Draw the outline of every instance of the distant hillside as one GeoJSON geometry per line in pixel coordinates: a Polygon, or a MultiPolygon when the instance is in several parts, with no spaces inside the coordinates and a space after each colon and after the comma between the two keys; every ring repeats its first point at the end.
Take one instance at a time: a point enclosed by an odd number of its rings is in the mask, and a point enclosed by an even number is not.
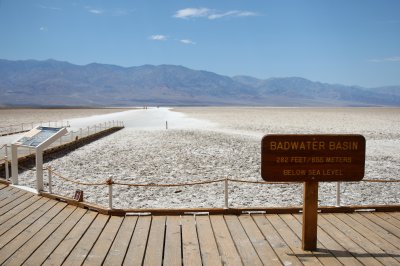
{"type": "Polygon", "coordinates": [[[113,65],[97,64],[95,63],[83,66],[53,60],[39,61],[32,60],[20,61],[0,60],[0,106],[19,106],[23,105],[46,106],[62,105],[73,106],[106,106],[117,105],[121,106],[142,105],[252,105],[279,106],[366,106],[370,105],[387,106],[400,106],[400,86],[376,88],[366,88],[337,85],[314,82],[301,78],[274,78],[262,80],[246,76],[227,77],[206,71],[193,70],[185,67],[172,65],[162,65],[158,66],[148,65],[127,68],[113,65]]]}

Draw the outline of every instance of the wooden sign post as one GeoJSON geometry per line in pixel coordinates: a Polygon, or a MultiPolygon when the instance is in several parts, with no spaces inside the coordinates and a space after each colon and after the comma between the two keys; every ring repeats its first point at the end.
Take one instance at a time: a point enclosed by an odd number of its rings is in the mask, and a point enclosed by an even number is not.
{"type": "Polygon", "coordinates": [[[261,145],[261,174],[263,179],[267,181],[278,182],[304,182],[303,222],[302,243],[303,250],[316,250],[317,246],[317,224],[318,202],[318,182],[347,181],[360,181],[364,177],[365,159],[365,138],[361,135],[267,135],[263,137],[261,145]]]}
{"type": "Polygon", "coordinates": [[[317,246],[317,235],[318,201],[318,182],[304,182],[304,193],[303,212],[302,235],[302,246],[303,250],[316,250],[317,246]]]}
{"type": "Polygon", "coordinates": [[[83,191],[78,189],[75,191],[74,198],[74,199],[78,201],[78,202],[82,202],[83,200],[83,191]]]}

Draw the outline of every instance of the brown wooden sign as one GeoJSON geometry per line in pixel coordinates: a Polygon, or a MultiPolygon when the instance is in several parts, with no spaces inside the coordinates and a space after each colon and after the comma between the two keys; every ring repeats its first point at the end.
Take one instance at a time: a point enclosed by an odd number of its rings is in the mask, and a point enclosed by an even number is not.
{"type": "Polygon", "coordinates": [[[262,151],[261,173],[263,179],[267,181],[313,182],[341,181],[360,181],[364,177],[365,157],[365,138],[361,135],[267,135],[263,137],[261,147],[262,151]]]}

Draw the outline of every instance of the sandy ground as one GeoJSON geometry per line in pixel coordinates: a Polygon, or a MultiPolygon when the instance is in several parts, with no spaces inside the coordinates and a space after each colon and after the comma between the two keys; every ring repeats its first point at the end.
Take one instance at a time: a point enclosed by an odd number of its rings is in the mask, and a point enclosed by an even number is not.
{"type": "MultiPolygon", "coordinates": [[[[400,161],[400,109],[368,108],[342,108],[338,109],[318,108],[177,108],[173,111],[163,108],[117,114],[107,118],[124,119],[125,129],[72,152],[66,156],[47,163],[64,177],[87,182],[99,182],[111,177],[116,181],[132,183],[152,183],[161,184],[211,180],[227,177],[244,180],[261,181],[260,172],[260,143],[262,135],[270,133],[352,133],[363,134],[367,140],[366,179],[399,179],[400,161]],[[165,121],[168,121],[169,129],[165,130],[165,121]]],[[[158,188],[114,186],[114,207],[118,208],[223,207],[223,183],[213,184],[189,187],[158,188]]],[[[230,183],[229,188],[230,206],[290,206],[302,204],[302,184],[264,185],[230,183]]],[[[342,204],[400,204],[400,183],[359,183],[342,183],[342,204]]],[[[84,190],[85,200],[107,206],[108,194],[108,187],[91,187],[75,185],[54,177],[53,191],[63,195],[72,196],[76,188],[84,190]]],[[[321,183],[319,193],[320,205],[335,205],[336,183],[321,183]]],[[[34,171],[26,171],[19,176],[22,184],[35,186],[34,171]]]]}

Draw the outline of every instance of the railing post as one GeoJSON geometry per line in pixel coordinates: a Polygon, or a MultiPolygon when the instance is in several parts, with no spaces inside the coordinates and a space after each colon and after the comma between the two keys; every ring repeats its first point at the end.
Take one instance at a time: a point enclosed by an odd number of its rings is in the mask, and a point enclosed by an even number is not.
{"type": "Polygon", "coordinates": [[[225,204],[224,208],[227,209],[229,208],[228,195],[229,191],[228,193],[228,178],[226,177],[225,176],[224,193],[225,202],[224,206],[225,204]]]}
{"type": "Polygon", "coordinates": [[[24,123],[22,123],[21,126],[21,131],[24,131],[24,123]]]}
{"type": "Polygon", "coordinates": [[[82,133],[83,135],[82,131],[83,131],[81,127],[80,129],[79,138],[82,138],[82,133]]]}
{"type": "Polygon", "coordinates": [[[5,159],[5,171],[6,179],[8,182],[10,178],[9,177],[9,173],[8,158],[6,154],[5,159]]]}
{"type": "Polygon", "coordinates": [[[341,202],[340,193],[340,182],[337,182],[336,185],[336,207],[340,207],[341,205],[340,200],[341,202]]]}
{"type": "Polygon", "coordinates": [[[107,183],[108,183],[109,189],[109,209],[113,209],[113,201],[112,203],[113,197],[113,190],[112,183],[113,185],[112,177],[110,177],[107,183]]]}
{"type": "Polygon", "coordinates": [[[49,189],[49,193],[52,194],[52,175],[51,168],[49,165],[48,170],[48,175],[49,189]]]}
{"type": "Polygon", "coordinates": [[[90,134],[90,127],[88,125],[87,130],[87,136],[91,135],[90,134]]]}

